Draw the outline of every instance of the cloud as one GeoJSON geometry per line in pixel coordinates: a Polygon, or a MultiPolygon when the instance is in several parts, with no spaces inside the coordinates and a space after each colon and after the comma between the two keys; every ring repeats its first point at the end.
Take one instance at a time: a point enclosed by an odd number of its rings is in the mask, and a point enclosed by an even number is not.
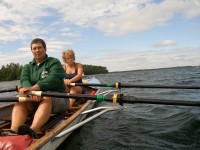
{"type": "MultiPolygon", "coordinates": [[[[27,62],[28,57],[32,56],[29,45],[30,40],[36,37],[42,38],[46,41],[49,53],[55,56],[67,47],[73,47],[78,49],[76,43],[80,39],[88,39],[78,43],[85,47],[83,49],[89,48],[96,43],[83,43],[91,40],[89,35],[94,35],[98,37],[100,42],[106,42],[99,38],[99,35],[114,36],[124,36],[133,33],[137,34],[139,32],[146,34],[142,31],[146,31],[159,27],[159,29],[170,26],[169,21],[174,19],[176,17],[180,18],[184,21],[192,20],[196,23],[195,28],[183,29],[193,33],[195,31],[197,34],[199,30],[199,22],[194,19],[200,16],[200,0],[164,0],[160,1],[146,0],[116,0],[86,0],[82,1],[66,0],[54,0],[46,1],[36,0],[32,1],[22,0],[1,0],[0,5],[0,46],[2,50],[6,49],[7,51],[0,54],[1,63],[7,64],[11,62],[27,62]],[[14,52],[8,51],[15,48],[14,52]],[[8,46],[12,46],[7,50],[8,46]],[[100,34],[97,31],[100,31],[100,34]],[[16,46],[16,48],[12,44],[16,46]]],[[[173,61],[181,60],[176,65],[191,64],[191,63],[196,64],[199,62],[196,57],[200,56],[198,51],[191,48],[186,49],[181,52],[180,48],[176,54],[174,50],[164,51],[171,45],[177,45],[176,41],[171,40],[171,36],[170,39],[155,44],[154,47],[159,47],[162,51],[148,51],[140,52],[132,52],[135,50],[130,50],[129,54],[113,53],[109,53],[110,49],[107,50],[105,56],[102,56],[103,53],[97,55],[93,53],[89,54],[85,52],[80,53],[87,56],[79,58],[84,63],[107,66],[110,71],[121,70],[128,70],[140,68],[150,68],[157,67],[158,63],[161,67],[167,66],[171,66],[173,61]]],[[[195,33],[194,39],[188,42],[187,44],[196,43],[198,37],[195,33]]],[[[184,42],[179,36],[177,40],[183,43],[184,42]]],[[[101,51],[101,47],[93,46],[101,51]]],[[[145,43],[146,41],[142,39],[141,41],[145,43]]],[[[119,49],[121,51],[125,51],[119,47],[119,49]]],[[[114,39],[111,40],[113,43],[114,39]]],[[[134,38],[139,38],[131,36],[134,38]]]]}
{"type": "Polygon", "coordinates": [[[171,46],[176,45],[178,44],[174,41],[170,40],[167,40],[163,41],[154,45],[154,47],[158,47],[171,46]]]}
{"type": "Polygon", "coordinates": [[[48,53],[61,53],[59,52],[63,50],[66,49],[66,47],[73,44],[74,43],[69,41],[65,41],[51,40],[47,40],[46,44],[47,44],[48,53]]]}
{"type": "Polygon", "coordinates": [[[4,1],[4,0],[0,2],[1,13],[0,14],[0,23],[1,21],[0,28],[0,35],[1,33],[0,41],[12,41],[23,40],[27,39],[29,35],[36,34],[39,30],[41,35],[44,31],[40,31],[40,27],[38,26],[40,25],[39,18],[41,17],[45,17],[49,15],[48,12],[44,11],[42,7],[43,6],[38,5],[41,3],[36,3],[32,1],[27,1],[23,0],[23,1],[12,0],[4,1]]]}
{"type": "Polygon", "coordinates": [[[152,3],[150,0],[147,4],[141,1],[137,3],[132,2],[134,4],[130,6],[125,9],[121,12],[115,12],[116,14],[111,17],[107,16],[106,18],[102,18],[98,20],[97,19],[97,24],[96,28],[108,35],[112,36],[115,35],[121,36],[131,32],[139,32],[143,31],[148,30],[156,26],[166,26],[168,21],[173,18],[175,14],[181,14],[187,18],[190,19],[194,17],[200,16],[200,1],[197,0],[191,1],[171,0],[167,0],[159,3],[152,3]],[[138,6],[143,5],[143,8],[138,6]]]}
{"type": "MultiPolygon", "coordinates": [[[[29,44],[25,43],[25,46],[23,47],[17,48],[15,52],[11,52],[3,53],[1,51],[0,55],[1,65],[11,64],[10,63],[10,62],[19,63],[23,65],[28,62],[32,60],[33,58],[31,50],[29,44]]],[[[66,49],[66,46],[73,44],[73,42],[67,41],[59,41],[53,38],[48,38],[44,37],[42,38],[46,39],[47,48],[47,52],[49,56],[54,56],[55,58],[58,54],[58,57],[56,58],[60,58],[59,53],[61,56],[61,52],[65,49],[66,49]]]]}
{"type": "Polygon", "coordinates": [[[79,38],[83,36],[81,34],[71,33],[61,33],[62,36],[71,37],[75,38],[79,38]]]}
{"type": "MultiPolygon", "coordinates": [[[[187,47],[189,48],[169,49],[164,49],[160,51],[147,51],[139,52],[127,51],[126,53],[122,52],[125,51],[121,49],[120,52],[111,53],[110,51],[103,51],[102,55],[86,54],[81,56],[77,55],[76,60],[84,64],[91,64],[99,66],[105,66],[110,72],[115,71],[135,70],[142,69],[146,69],[161,68],[179,66],[195,66],[200,65],[200,58],[199,60],[200,52],[200,47],[195,48],[191,48],[187,47]]],[[[20,51],[15,53],[11,53],[3,54],[5,53],[0,53],[0,57],[2,64],[3,65],[10,64],[10,62],[18,63],[23,65],[28,62],[32,60],[32,54],[29,48],[24,47],[24,48],[17,49],[20,51]]],[[[48,49],[48,54],[55,56],[59,53],[61,55],[61,50],[57,49],[53,49],[53,51],[52,51],[48,49]]],[[[60,56],[56,58],[59,58],[61,61],[61,56],[60,56]]]]}
{"type": "Polygon", "coordinates": [[[151,51],[135,52],[131,51],[124,53],[117,52],[117,53],[104,52],[104,55],[103,55],[99,57],[92,57],[89,60],[83,57],[80,62],[84,62],[86,64],[92,64],[97,65],[106,66],[109,71],[121,71],[130,70],[147,69],[162,68],[180,66],[196,66],[200,65],[200,58],[199,60],[200,52],[200,47],[196,47],[198,48],[189,48],[169,49],[163,49],[160,51],[151,51]]]}
{"type": "Polygon", "coordinates": [[[23,48],[18,48],[17,51],[25,52],[30,51],[30,48],[28,47],[21,47],[23,48]]]}
{"type": "MultiPolygon", "coordinates": [[[[0,35],[1,33],[0,41],[10,41],[23,40],[28,39],[31,35],[46,34],[48,33],[48,28],[43,28],[45,18],[48,20],[48,26],[52,25],[56,28],[59,28],[63,26],[70,29],[69,24],[73,24],[82,28],[89,27],[96,29],[102,32],[106,35],[113,36],[119,36],[127,34],[131,32],[139,32],[143,31],[148,30],[156,26],[166,26],[168,21],[173,18],[175,14],[180,14],[188,19],[195,17],[200,16],[200,1],[198,0],[187,1],[183,0],[167,0],[157,3],[150,0],[135,0],[129,1],[119,0],[116,2],[112,0],[103,0],[95,2],[91,0],[79,1],[74,2],[73,0],[58,0],[44,1],[36,0],[32,1],[20,0],[22,1],[14,0],[4,0],[0,2],[1,13],[0,16],[1,25],[0,23],[0,35]]],[[[62,32],[60,36],[80,37],[80,34],[74,33],[70,33],[66,30],[62,32]]]]}
{"type": "Polygon", "coordinates": [[[23,53],[21,50],[21,52],[9,53],[3,54],[5,53],[0,53],[1,66],[2,65],[6,65],[12,63],[10,62],[16,63],[20,63],[18,64],[22,65],[26,62],[31,61],[32,57],[32,54],[30,50],[28,51],[24,51],[23,49],[23,53]]]}

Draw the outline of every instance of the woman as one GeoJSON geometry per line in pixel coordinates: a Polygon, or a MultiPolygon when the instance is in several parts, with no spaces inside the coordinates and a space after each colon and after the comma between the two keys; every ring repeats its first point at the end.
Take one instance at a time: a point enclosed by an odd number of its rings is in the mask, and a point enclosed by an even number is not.
{"type": "MultiPolygon", "coordinates": [[[[85,92],[84,88],[80,86],[76,86],[72,87],[69,86],[70,83],[82,83],[82,79],[83,69],[82,64],[78,63],[75,62],[75,54],[73,50],[72,49],[68,49],[70,50],[63,51],[62,56],[63,61],[65,64],[64,63],[63,67],[66,72],[66,76],[64,80],[64,84],[65,82],[67,92],[73,94],[84,94],[85,92]]],[[[70,107],[72,107],[74,105],[75,101],[75,99],[71,99],[71,98],[69,99],[70,103],[70,107]]]]}

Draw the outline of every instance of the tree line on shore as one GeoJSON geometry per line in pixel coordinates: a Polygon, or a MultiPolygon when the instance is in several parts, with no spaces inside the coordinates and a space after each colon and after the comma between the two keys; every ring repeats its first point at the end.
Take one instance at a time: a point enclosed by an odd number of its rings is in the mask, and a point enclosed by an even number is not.
{"type": "MultiPolygon", "coordinates": [[[[1,67],[0,72],[0,81],[6,81],[19,80],[20,78],[21,73],[23,66],[17,63],[18,64],[13,63],[9,63],[11,64],[4,65],[1,67]]],[[[106,67],[101,66],[87,65],[83,65],[83,70],[85,75],[99,74],[108,73],[108,71],[106,67]]]]}
{"type": "Polygon", "coordinates": [[[3,65],[0,70],[0,81],[6,81],[19,80],[20,78],[20,76],[23,66],[17,63],[18,64],[12,63],[6,65],[5,66],[3,65]]]}

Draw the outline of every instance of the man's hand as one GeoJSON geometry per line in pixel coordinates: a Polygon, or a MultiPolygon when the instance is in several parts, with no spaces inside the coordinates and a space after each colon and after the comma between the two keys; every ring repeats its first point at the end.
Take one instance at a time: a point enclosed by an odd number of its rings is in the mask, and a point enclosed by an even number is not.
{"type": "MultiPolygon", "coordinates": [[[[26,92],[33,91],[39,91],[40,89],[40,88],[37,84],[31,87],[28,87],[20,88],[19,93],[20,96],[26,96],[26,92]]],[[[44,99],[40,96],[30,95],[29,96],[33,101],[38,102],[44,99]]]]}

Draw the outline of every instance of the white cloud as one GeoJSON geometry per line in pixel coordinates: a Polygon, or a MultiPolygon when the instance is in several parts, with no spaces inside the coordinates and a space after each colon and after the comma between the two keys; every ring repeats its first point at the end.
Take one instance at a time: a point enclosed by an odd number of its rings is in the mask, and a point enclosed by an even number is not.
{"type": "MultiPolygon", "coordinates": [[[[138,32],[150,29],[156,26],[160,26],[167,25],[168,20],[174,17],[174,14],[181,14],[187,18],[192,18],[200,15],[200,0],[166,0],[159,3],[155,3],[151,0],[129,0],[131,1],[118,0],[117,2],[112,0],[103,0],[94,2],[93,0],[76,1],[70,0],[58,0],[44,1],[36,0],[32,1],[20,0],[3,0],[0,4],[1,11],[0,18],[1,23],[0,26],[0,32],[1,36],[0,41],[14,41],[19,39],[22,40],[27,39],[31,35],[43,34],[47,34],[47,29],[43,27],[43,23],[41,20],[49,18],[49,22],[48,25],[54,24],[55,26],[59,27],[60,24],[73,24],[82,27],[90,27],[95,28],[103,32],[107,35],[123,35],[132,32],[138,32]],[[57,19],[55,19],[55,15],[57,15],[57,19]],[[54,19],[50,20],[52,16],[54,19]]],[[[67,30],[61,35],[65,35],[78,37],[80,35],[73,33],[68,33],[67,30]]]]}
{"type": "Polygon", "coordinates": [[[200,1],[197,0],[193,1],[170,0],[167,0],[160,3],[146,3],[142,8],[137,6],[140,4],[138,2],[137,5],[132,5],[131,7],[127,7],[124,11],[119,13],[118,15],[114,15],[113,17],[109,17],[100,19],[97,22],[97,28],[108,35],[122,35],[126,34],[130,32],[138,32],[150,29],[156,26],[162,26],[167,25],[168,20],[173,18],[176,13],[181,14],[182,14],[188,18],[192,18],[198,16],[200,16],[200,8],[199,10],[200,1]]]}
{"type": "Polygon", "coordinates": [[[22,65],[26,63],[24,62],[28,63],[26,62],[31,61],[32,57],[31,58],[32,54],[30,50],[26,52],[22,51],[24,52],[6,53],[7,54],[0,53],[1,66],[2,65],[6,65],[12,63],[10,62],[17,63],[18,63],[22,65]]]}
{"type": "Polygon", "coordinates": [[[24,47],[22,48],[18,48],[17,51],[25,52],[30,51],[30,48],[28,47],[24,47]]]}
{"type": "Polygon", "coordinates": [[[154,45],[154,47],[158,47],[169,46],[177,45],[178,44],[174,41],[170,40],[167,40],[163,41],[154,45]]]}
{"type": "Polygon", "coordinates": [[[71,33],[61,33],[62,36],[70,37],[79,38],[83,36],[81,34],[71,33]]]}
{"type": "MultiPolygon", "coordinates": [[[[157,51],[132,52],[132,51],[124,53],[123,52],[122,54],[123,50],[119,50],[122,52],[111,53],[108,51],[104,51],[104,55],[100,55],[88,54],[76,57],[76,60],[84,64],[91,64],[99,66],[105,66],[110,71],[122,71],[129,70],[146,69],[161,68],[179,66],[195,66],[200,65],[200,58],[199,60],[200,52],[200,47],[196,48],[188,48],[172,49],[157,51]]],[[[30,49],[25,47],[20,49],[19,48],[20,52],[6,54],[2,53],[0,53],[0,59],[2,63],[2,65],[10,64],[10,62],[13,62],[22,64],[22,65],[32,60],[32,54],[30,50],[30,49]]],[[[52,48],[48,48],[48,54],[55,56],[58,52],[61,56],[61,49],[52,48]]],[[[62,61],[60,56],[56,58],[58,58],[62,61]]]]}
{"type": "MultiPolygon", "coordinates": [[[[82,1],[66,0],[52,0],[46,1],[36,0],[32,1],[22,0],[1,0],[0,5],[0,48],[2,49],[10,43],[21,41],[22,45],[19,44],[16,51],[11,53],[0,53],[1,63],[7,64],[11,62],[24,62],[28,57],[32,56],[29,45],[30,39],[37,37],[44,38],[47,44],[48,52],[54,55],[67,47],[72,46],[78,47],[74,41],[70,41],[68,38],[72,38],[76,40],[80,38],[84,39],[86,36],[90,41],[88,34],[92,34],[93,31],[89,33],[88,30],[92,29],[100,31],[105,35],[114,36],[123,36],[130,33],[141,32],[159,27],[168,26],[168,21],[176,16],[180,16],[184,19],[192,19],[200,16],[200,0],[164,0],[156,3],[152,0],[87,0],[82,1]]],[[[121,70],[129,70],[133,69],[158,67],[158,65],[167,67],[172,66],[172,62],[179,60],[176,65],[198,64],[200,59],[197,59],[200,50],[195,50],[190,48],[182,51],[180,50],[175,54],[175,50],[167,51],[165,50],[153,52],[154,51],[136,52],[132,51],[126,55],[117,53],[115,54],[106,54],[107,57],[102,57],[99,55],[91,54],[93,57],[89,57],[90,54],[84,54],[88,57],[83,58],[83,63],[107,66],[110,71],[121,70]]],[[[177,45],[176,41],[170,40],[166,40],[156,44],[155,46],[158,47],[173,45],[177,45]]],[[[198,31],[200,28],[192,28],[193,31],[198,31]]],[[[174,37],[169,37],[167,38],[171,39],[174,37]]],[[[193,39],[196,43],[197,39],[193,39]]],[[[86,44],[83,46],[91,46],[86,44]]],[[[182,41],[176,38],[177,41],[182,41]]],[[[191,28],[185,30],[191,30],[191,28]]]]}
{"type": "Polygon", "coordinates": [[[189,48],[171,49],[167,49],[169,50],[164,49],[160,51],[153,51],[135,52],[129,51],[131,52],[122,53],[116,52],[118,53],[111,53],[108,51],[104,56],[98,57],[91,57],[91,59],[84,59],[84,56],[81,60],[81,62],[83,62],[86,64],[92,64],[97,65],[106,66],[109,71],[120,71],[131,70],[144,69],[163,68],[167,67],[184,66],[195,66],[200,65],[200,58],[199,60],[200,52],[200,47],[196,48],[189,48]]]}
{"type": "Polygon", "coordinates": [[[58,50],[63,50],[67,48],[65,47],[73,44],[73,42],[67,41],[59,41],[55,40],[51,41],[52,40],[46,42],[48,51],[48,54],[50,51],[50,53],[54,52],[58,52],[58,50]]]}

